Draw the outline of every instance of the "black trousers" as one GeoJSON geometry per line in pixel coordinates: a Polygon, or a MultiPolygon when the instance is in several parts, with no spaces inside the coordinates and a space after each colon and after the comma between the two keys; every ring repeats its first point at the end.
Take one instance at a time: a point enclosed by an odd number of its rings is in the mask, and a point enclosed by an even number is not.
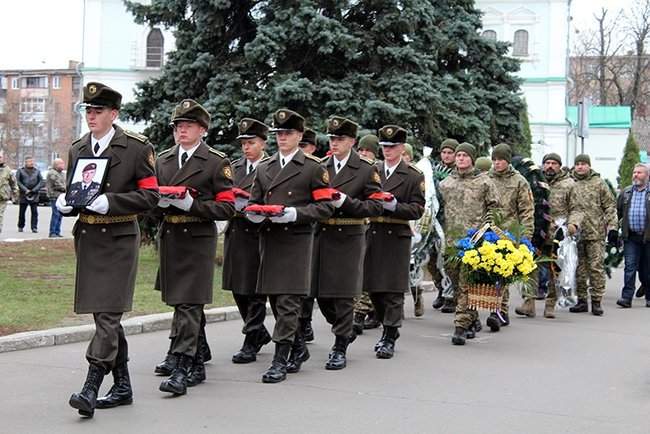
{"type": "Polygon", "coordinates": [[[244,295],[233,293],[233,296],[241,316],[244,323],[242,330],[243,335],[259,331],[265,329],[264,322],[266,314],[266,303],[267,297],[264,295],[255,294],[251,295],[244,295]]]}
{"type": "Polygon", "coordinates": [[[38,203],[25,203],[21,202],[19,205],[19,211],[18,228],[21,229],[25,227],[26,219],[26,211],[28,206],[30,208],[31,224],[31,230],[37,230],[38,224],[38,203]]]}
{"type": "Polygon", "coordinates": [[[386,327],[401,327],[404,314],[404,293],[380,292],[375,292],[369,294],[376,311],[377,319],[386,327]]]}
{"type": "Polygon", "coordinates": [[[89,363],[103,368],[107,374],[115,367],[124,364],[128,361],[128,346],[123,329],[120,322],[123,313],[93,313],[96,330],[87,348],[86,358],[89,363]]]}
{"type": "Polygon", "coordinates": [[[313,297],[308,296],[304,298],[302,303],[300,319],[302,320],[311,321],[313,312],[315,298],[313,297]]]}
{"type": "Polygon", "coordinates": [[[202,318],[204,324],[204,316],[203,311],[204,305],[200,304],[180,304],[174,306],[174,313],[172,323],[172,327],[174,338],[172,339],[171,352],[175,354],[182,354],[191,357],[195,357],[198,346],[199,336],[202,329],[202,318]]]}
{"type": "Polygon", "coordinates": [[[295,335],[298,329],[302,303],[304,296],[298,295],[269,295],[270,304],[276,321],[271,339],[276,343],[293,343],[295,335]]]}
{"type": "Polygon", "coordinates": [[[318,297],[318,304],[321,312],[331,327],[332,332],[336,336],[350,337],[352,334],[353,326],[354,304],[354,298],[324,298],[318,297]]]}

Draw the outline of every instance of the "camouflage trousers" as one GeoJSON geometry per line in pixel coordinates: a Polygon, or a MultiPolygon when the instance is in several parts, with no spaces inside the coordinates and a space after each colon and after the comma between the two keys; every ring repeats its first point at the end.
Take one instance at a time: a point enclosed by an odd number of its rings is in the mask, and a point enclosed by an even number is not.
{"type": "Polygon", "coordinates": [[[454,324],[457,327],[461,327],[466,330],[469,329],[473,322],[478,319],[478,312],[468,308],[468,295],[466,287],[463,284],[463,279],[460,273],[460,263],[448,263],[445,269],[455,289],[454,296],[456,303],[455,319],[454,324]]]}
{"type": "Polygon", "coordinates": [[[580,300],[588,300],[588,287],[591,286],[591,301],[600,302],[605,292],[606,278],[604,267],[604,241],[596,240],[584,240],[578,242],[578,264],[576,272],[577,294],[580,300]]]}
{"type": "Polygon", "coordinates": [[[2,231],[3,223],[3,217],[7,206],[7,202],[2,200],[0,200],[0,232],[2,231]]]}
{"type": "Polygon", "coordinates": [[[370,298],[369,294],[364,290],[360,296],[354,298],[354,313],[368,314],[374,311],[374,307],[370,298]]]}

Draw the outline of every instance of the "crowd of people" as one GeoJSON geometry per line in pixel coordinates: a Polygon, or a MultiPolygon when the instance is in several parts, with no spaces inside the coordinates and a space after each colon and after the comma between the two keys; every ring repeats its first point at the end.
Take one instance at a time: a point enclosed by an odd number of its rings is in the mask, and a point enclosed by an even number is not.
{"type": "MultiPolygon", "coordinates": [[[[159,390],[178,396],[206,380],[205,363],[212,357],[205,332],[204,305],[211,303],[217,238],[216,221],[226,221],[222,288],[232,292],[243,321],[243,346],[231,357],[234,364],[254,363],[261,348],[272,341],[275,345],[273,361],[261,377],[263,383],[277,383],[298,372],[310,356],[306,342],[314,339],[311,319],[315,300],[331,328],[333,345],[324,366],[328,371],[346,368],[348,347],[364,329],[382,326],[382,335],[374,347],[377,359],[394,358],[404,315],[404,293],[413,292],[416,317],[423,314],[421,289],[410,287],[409,272],[413,231],[410,223],[423,217],[426,201],[425,175],[413,163],[413,150],[407,144],[407,129],[389,124],[357,141],[359,125],[346,117],[334,115],[327,120],[328,156],[316,158],[317,136],[299,113],[285,108],[274,111],[270,128],[258,119],[244,118],[237,123],[242,156],[233,162],[203,141],[212,117],[196,100],[183,99],[169,117],[175,145],[157,155],[146,137],[116,126],[122,95],[102,83],[89,83],[82,89],[86,120],[90,132],[72,144],[68,158],[68,179],[79,158],[109,158],[109,167],[99,195],[83,208],[67,201],[64,191],[57,195],[53,206],[64,216],[78,216],[73,232],[77,257],[75,313],[93,313],[96,330],[85,355],[90,368],[81,391],[72,395],[69,402],[82,416],[92,417],[95,410],[130,404],[133,398],[128,368],[128,345],[120,321],[123,313],[131,310],[140,238],[138,216],[146,215],[157,222],[160,264],[155,286],[164,302],[174,308],[169,347],[164,359],[153,371],[164,378],[159,390]],[[112,372],[114,383],[105,397],[97,397],[104,377],[112,372]],[[272,331],[264,325],[267,301],[276,320],[272,331]],[[275,133],[278,151],[271,156],[266,153],[267,138],[275,133]]],[[[623,221],[622,235],[625,242],[625,289],[618,305],[629,307],[637,271],[645,283],[650,235],[647,193],[648,169],[643,164],[635,167],[633,186],[620,193],[617,209],[614,195],[591,166],[589,155],[577,155],[572,170],[564,167],[561,157],[553,152],[544,157],[541,170],[546,178],[548,225],[541,233],[535,222],[536,202],[528,180],[512,167],[514,155],[507,143],[494,146],[487,169],[477,169],[478,152],[474,145],[447,139],[440,145],[434,187],[441,206],[437,217],[448,234],[480,227],[498,213],[506,224],[519,224],[540,255],[552,255],[554,242],[562,237],[556,226],[560,218],[567,221],[569,234],[577,238],[579,257],[577,274],[578,304],[570,310],[602,316],[606,274],[603,267],[604,244],[617,245],[619,218],[623,221]]],[[[461,346],[483,329],[478,312],[468,306],[468,294],[458,262],[448,261],[443,271],[430,259],[429,268],[439,292],[433,307],[455,315],[452,344],[461,346]],[[450,277],[454,297],[443,297],[442,275],[450,277]]],[[[510,324],[510,295],[506,289],[500,310],[489,315],[485,323],[493,333],[510,324]]],[[[543,317],[555,318],[556,290],[551,266],[543,317]]],[[[535,317],[535,297],[527,297],[514,311],[523,317],[535,317]]]]}

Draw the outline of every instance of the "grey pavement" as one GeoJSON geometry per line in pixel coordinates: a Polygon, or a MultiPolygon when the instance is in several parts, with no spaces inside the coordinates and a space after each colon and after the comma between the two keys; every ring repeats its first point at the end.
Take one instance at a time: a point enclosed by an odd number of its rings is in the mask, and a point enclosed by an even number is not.
{"type": "MultiPolygon", "coordinates": [[[[0,232],[0,241],[14,241],[16,242],[28,240],[44,239],[48,238],[51,213],[51,208],[48,206],[38,206],[38,233],[32,233],[29,225],[31,216],[29,207],[26,213],[26,223],[25,232],[19,233],[17,226],[19,210],[18,205],[8,203],[4,216],[4,220],[2,228],[2,232],[0,232]]],[[[72,238],[72,228],[77,218],[64,217],[62,221],[62,227],[61,234],[67,238],[72,238]]]]}
{"type": "MultiPolygon", "coordinates": [[[[646,326],[650,312],[637,298],[635,308],[624,310],[615,307],[621,276],[620,269],[610,283],[603,317],[561,311],[555,321],[541,318],[542,305],[538,301],[538,316],[533,319],[512,318],[512,325],[495,334],[485,330],[463,347],[451,347],[452,316],[431,310],[432,293],[425,294],[427,309],[424,318],[414,319],[410,302],[394,360],[376,360],[372,348],[381,331],[367,331],[350,347],[348,367],[336,373],[322,369],[333,338],[319,313],[315,312],[315,342],[309,345],[311,357],[300,373],[290,375],[287,381],[274,385],[260,383],[261,374],[270,363],[273,350],[270,345],[263,348],[255,364],[233,365],[229,357],[241,346],[241,321],[214,322],[206,328],[214,359],[207,366],[208,382],[190,389],[187,396],[172,398],[158,391],[160,377],[153,376],[153,368],[164,356],[168,343],[166,331],[129,336],[130,367],[135,393],[134,405],[110,410],[97,410],[94,419],[83,421],[67,403],[70,394],[79,390],[86,374],[85,342],[0,354],[0,433],[135,433],[256,432],[275,433],[648,433],[647,416],[650,409],[650,332],[646,326]]],[[[101,389],[104,393],[112,383],[109,375],[101,389]]],[[[266,318],[267,327],[272,327],[272,317],[266,318]]]]}

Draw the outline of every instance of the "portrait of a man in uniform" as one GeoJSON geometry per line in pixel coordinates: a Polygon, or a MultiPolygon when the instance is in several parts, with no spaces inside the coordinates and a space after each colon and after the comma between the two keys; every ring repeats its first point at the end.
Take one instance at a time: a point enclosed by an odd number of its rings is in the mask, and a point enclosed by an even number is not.
{"type": "Polygon", "coordinates": [[[101,193],[102,187],[102,183],[106,173],[108,165],[108,158],[80,158],[77,163],[66,198],[67,204],[76,208],[83,208],[90,203],[101,193]]]}

